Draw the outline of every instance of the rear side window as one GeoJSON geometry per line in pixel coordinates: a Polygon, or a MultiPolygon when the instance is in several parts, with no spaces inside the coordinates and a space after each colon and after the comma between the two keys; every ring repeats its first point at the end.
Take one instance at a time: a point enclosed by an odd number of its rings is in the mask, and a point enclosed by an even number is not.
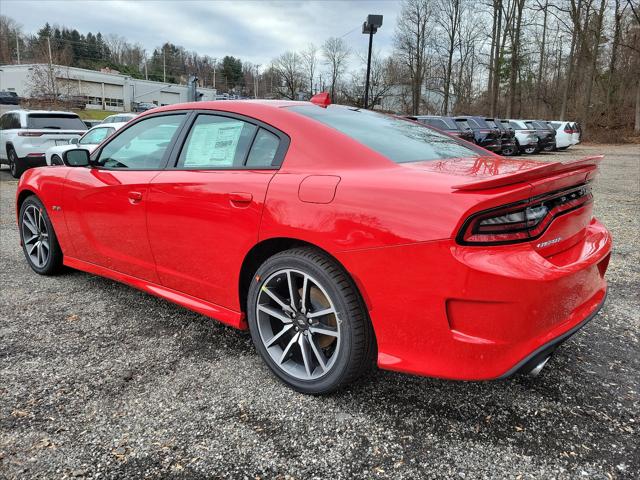
{"type": "Polygon", "coordinates": [[[398,163],[433,160],[462,157],[478,157],[475,151],[459,143],[449,136],[423,126],[394,117],[356,108],[337,106],[322,107],[306,105],[289,107],[293,111],[322,123],[348,136],[369,148],[383,155],[392,161],[398,163]]]}
{"type": "Polygon", "coordinates": [[[83,121],[77,115],[57,114],[37,114],[33,113],[28,115],[27,120],[27,129],[45,129],[68,130],[86,130],[87,128],[83,121]]]}
{"type": "Polygon", "coordinates": [[[205,114],[201,114],[196,119],[189,133],[179,157],[178,168],[213,169],[220,169],[241,168],[243,165],[255,134],[258,127],[254,125],[235,118],[205,114]]]}
{"type": "Polygon", "coordinates": [[[555,129],[556,129],[556,130],[560,128],[562,124],[558,122],[551,122],[551,126],[555,129]]]}
{"type": "Polygon", "coordinates": [[[279,137],[272,133],[262,128],[261,128],[256,135],[246,162],[246,167],[268,167],[272,166],[274,160],[280,143],[279,137]]]}

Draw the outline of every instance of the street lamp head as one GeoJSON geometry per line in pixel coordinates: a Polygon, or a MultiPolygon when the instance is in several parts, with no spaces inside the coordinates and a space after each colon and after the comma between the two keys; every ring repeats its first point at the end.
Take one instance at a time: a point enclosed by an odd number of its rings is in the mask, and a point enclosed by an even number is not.
{"type": "Polygon", "coordinates": [[[383,15],[375,15],[371,14],[367,16],[367,20],[363,23],[363,27],[362,34],[375,34],[378,28],[382,26],[383,22],[383,15]]]}

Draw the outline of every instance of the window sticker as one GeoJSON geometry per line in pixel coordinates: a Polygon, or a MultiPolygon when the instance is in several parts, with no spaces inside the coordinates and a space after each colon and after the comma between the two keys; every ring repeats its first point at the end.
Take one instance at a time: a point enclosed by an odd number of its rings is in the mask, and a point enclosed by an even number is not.
{"type": "Polygon", "coordinates": [[[240,138],[244,122],[239,121],[235,122],[213,123],[204,123],[194,125],[187,148],[184,163],[184,167],[229,167],[233,165],[238,143],[240,138]]]}

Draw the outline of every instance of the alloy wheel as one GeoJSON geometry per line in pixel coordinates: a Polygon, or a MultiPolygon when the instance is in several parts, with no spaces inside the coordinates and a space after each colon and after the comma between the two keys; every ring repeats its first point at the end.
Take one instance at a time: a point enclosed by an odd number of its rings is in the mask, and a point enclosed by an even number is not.
{"type": "Polygon", "coordinates": [[[23,211],[22,224],[22,234],[26,252],[31,262],[38,268],[42,268],[47,264],[51,251],[49,234],[46,221],[40,209],[35,205],[30,205],[23,211]]]}
{"type": "Polygon", "coordinates": [[[310,275],[301,271],[292,269],[282,269],[272,274],[264,281],[256,302],[256,317],[260,339],[269,355],[278,368],[299,380],[316,380],[329,372],[337,359],[340,346],[341,330],[338,314],[330,297],[318,281],[310,275]]]}

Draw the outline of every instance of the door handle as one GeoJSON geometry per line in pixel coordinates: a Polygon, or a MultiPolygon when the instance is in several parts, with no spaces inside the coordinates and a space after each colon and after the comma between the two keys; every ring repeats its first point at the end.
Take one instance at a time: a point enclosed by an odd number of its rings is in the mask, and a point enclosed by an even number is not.
{"type": "Polygon", "coordinates": [[[246,206],[248,204],[252,201],[253,197],[251,193],[243,192],[232,192],[228,194],[230,202],[233,204],[246,206]]]}
{"type": "Polygon", "coordinates": [[[131,203],[136,203],[140,202],[143,198],[143,194],[141,192],[135,191],[130,191],[128,194],[129,199],[131,203]]]}

